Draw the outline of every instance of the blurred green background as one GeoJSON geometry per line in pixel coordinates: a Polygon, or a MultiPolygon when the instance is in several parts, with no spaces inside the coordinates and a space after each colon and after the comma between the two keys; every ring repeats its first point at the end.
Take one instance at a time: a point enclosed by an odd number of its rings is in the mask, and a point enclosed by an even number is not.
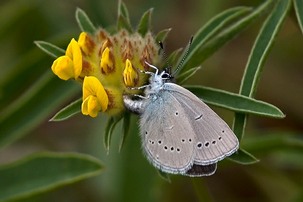
{"type": "MultiPolygon", "coordinates": [[[[27,135],[0,151],[0,164],[9,163],[21,157],[38,151],[77,152],[89,154],[102,160],[106,168],[100,176],[70,185],[36,196],[28,201],[140,201],[206,201],[212,199],[216,201],[303,201],[303,151],[292,149],[291,144],[287,147],[267,145],[265,141],[286,136],[302,139],[303,123],[303,107],[301,106],[303,98],[303,38],[295,17],[294,11],[291,10],[277,38],[265,65],[257,91],[256,98],[273,104],[281,109],[287,116],[283,119],[275,119],[253,116],[249,117],[245,136],[242,143],[243,147],[260,159],[260,163],[244,166],[225,160],[218,164],[218,170],[214,176],[196,179],[180,176],[171,176],[171,183],[164,181],[147,161],[142,153],[136,125],[137,117],[132,118],[133,127],[124,147],[120,153],[118,152],[121,124],[115,129],[108,156],[104,147],[103,138],[106,117],[102,115],[95,119],[79,115],[62,122],[47,122],[57,111],[76,98],[80,97],[80,87],[71,81],[67,82],[61,81],[62,86],[73,85],[79,89],[79,94],[66,100],[46,117],[40,120],[40,125],[28,131],[27,135]],[[262,145],[260,150],[258,144],[262,145]]],[[[77,6],[85,11],[96,26],[108,27],[117,21],[117,1],[93,0],[71,0],[67,1],[55,0],[1,0],[0,5],[0,79],[3,84],[9,76],[22,72],[12,87],[0,90],[0,98],[4,102],[20,95],[42,76],[45,71],[49,71],[53,60],[34,45],[33,41],[38,40],[48,41],[65,49],[72,37],[77,38],[80,32],[74,15],[77,6]]],[[[155,0],[151,1],[133,0],[123,0],[128,8],[132,24],[136,25],[144,12],[152,6],[154,10],[152,24],[155,33],[166,28],[173,28],[164,44],[168,53],[187,44],[191,36],[212,17],[224,10],[236,6],[257,6],[263,1],[254,1],[188,0],[155,0]]],[[[258,19],[254,24],[221,49],[203,64],[202,68],[188,83],[214,87],[237,93],[248,57],[252,46],[265,17],[258,19]]],[[[233,113],[219,108],[213,108],[232,126],[233,113]]]]}

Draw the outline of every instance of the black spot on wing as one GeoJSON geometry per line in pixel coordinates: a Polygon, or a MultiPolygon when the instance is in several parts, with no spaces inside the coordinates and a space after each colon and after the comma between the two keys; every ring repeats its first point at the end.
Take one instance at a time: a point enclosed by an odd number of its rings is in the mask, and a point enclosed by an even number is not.
{"type": "Polygon", "coordinates": [[[195,120],[198,120],[202,118],[204,116],[202,114],[200,115],[196,117],[195,116],[195,120]]]}

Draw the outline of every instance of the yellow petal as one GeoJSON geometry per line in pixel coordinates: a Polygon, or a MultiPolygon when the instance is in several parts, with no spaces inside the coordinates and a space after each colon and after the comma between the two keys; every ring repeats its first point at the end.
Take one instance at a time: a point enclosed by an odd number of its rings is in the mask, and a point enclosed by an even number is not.
{"type": "Polygon", "coordinates": [[[74,78],[77,79],[81,73],[82,69],[82,55],[80,47],[76,40],[73,38],[69,44],[66,51],[66,56],[67,56],[73,61],[74,67],[74,78]]]}
{"type": "Polygon", "coordinates": [[[132,64],[128,58],[126,61],[125,68],[123,72],[123,76],[124,82],[127,87],[132,87],[136,86],[137,82],[138,82],[138,78],[139,76],[137,72],[133,67],[132,64]]]}
{"type": "Polygon", "coordinates": [[[83,87],[83,101],[85,101],[87,97],[92,96],[96,97],[98,105],[100,106],[100,108],[103,112],[107,109],[109,101],[108,96],[103,86],[99,80],[95,77],[93,76],[89,76],[84,78],[83,87]]]}
{"type": "Polygon", "coordinates": [[[57,58],[53,63],[51,68],[54,74],[58,76],[59,78],[63,80],[67,80],[74,77],[74,68],[72,60],[67,56],[62,56],[58,58],[57,58]]]}
{"type": "Polygon", "coordinates": [[[107,74],[113,71],[114,69],[113,57],[111,53],[109,48],[107,46],[102,53],[101,62],[100,60],[100,65],[102,72],[102,73],[107,74]]]}
{"type": "Polygon", "coordinates": [[[85,115],[90,115],[92,117],[96,117],[101,109],[101,106],[100,106],[98,101],[96,97],[91,95],[89,96],[83,101],[82,106],[82,113],[85,115]]]}
{"type": "Polygon", "coordinates": [[[86,32],[82,32],[79,37],[78,42],[79,47],[81,48],[83,53],[86,55],[91,55],[93,53],[95,46],[96,45],[94,41],[86,32]]]}

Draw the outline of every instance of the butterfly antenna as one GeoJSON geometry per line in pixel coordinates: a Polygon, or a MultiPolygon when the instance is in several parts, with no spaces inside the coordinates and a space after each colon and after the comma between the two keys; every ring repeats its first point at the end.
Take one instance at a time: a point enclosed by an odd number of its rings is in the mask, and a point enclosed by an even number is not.
{"type": "Polygon", "coordinates": [[[175,75],[180,68],[183,64],[185,60],[185,58],[186,58],[188,54],[193,40],[193,35],[190,39],[189,43],[188,44],[187,49],[182,59],[178,65],[176,69],[172,74],[172,76],[175,75]]]}
{"type": "Polygon", "coordinates": [[[163,56],[165,61],[166,61],[167,67],[165,69],[165,73],[166,71],[169,75],[171,73],[171,69],[169,63],[168,62],[168,58],[166,53],[165,50],[164,46],[162,41],[159,41],[159,43],[160,47],[163,52],[163,56]]]}

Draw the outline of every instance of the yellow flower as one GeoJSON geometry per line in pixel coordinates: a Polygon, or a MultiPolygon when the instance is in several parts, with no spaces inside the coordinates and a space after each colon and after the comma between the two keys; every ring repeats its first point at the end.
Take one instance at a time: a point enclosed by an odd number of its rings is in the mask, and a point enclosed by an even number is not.
{"type": "Polygon", "coordinates": [[[123,72],[123,76],[124,82],[127,87],[132,87],[136,86],[139,78],[138,72],[133,68],[132,64],[128,58],[125,63],[125,68],[123,72]]]}
{"type": "Polygon", "coordinates": [[[114,69],[113,57],[111,53],[109,48],[107,47],[106,47],[103,52],[102,55],[100,62],[100,66],[102,71],[102,73],[107,74],[107,73],[111,73],[114,69]]]}
{"type": "Polygon", "coordinates": [[[75,39],[72,39],[67,48],[66,53],[65,55],[60,57],[55,60],[51,68],[55,75],[57,75],[60,79],[65,80],[67,80],[71,78],[77,79],[81,73],[82,69],[82,54],[79,46],[75,39]]]}
{"type": "Polygon", "coordinates": [[[94,53],[94,50],[96,45],[91,36],[86,33],[87,32],[82,32],[80,35],[78,40],[78,44],[81,49],[83,54],[86,55],[90,55],[94,53]]]}
{"type": "Polygon", "coordinates": [[[92,76],[89,76],[84,78],[83,87],[83,94],[82,113],[85,115],[90,115],[91,117],[95,117],[98,115],[99,111],[103,112],[107,110],[108,104],[109,103],[108,96],[104,88],[101,83],[96,77],[92,76]]]}

